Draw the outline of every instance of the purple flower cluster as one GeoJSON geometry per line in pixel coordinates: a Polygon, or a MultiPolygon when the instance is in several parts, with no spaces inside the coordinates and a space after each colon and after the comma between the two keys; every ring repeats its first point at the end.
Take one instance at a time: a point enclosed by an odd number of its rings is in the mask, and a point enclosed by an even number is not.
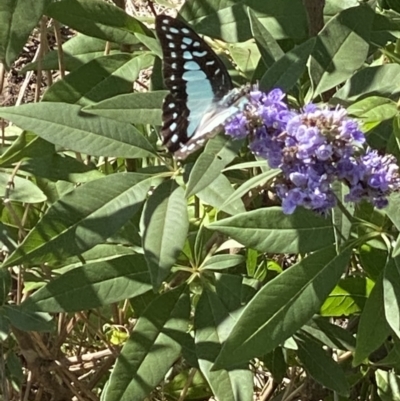
{"type": "Polygon", "coordinates": [[[356,121],[348,117],[346,110],[340,106],[333,109],[309,104],[300,111],[290,109],[284,99],[285,95],[281,90],[276,89],[264,94],[256,87],[249,93],[247,107],[225,123],[225,132],[235,138],[250,137],[250,148],[253,153],[267,160],[271,168],[279,168],[283,171],[274,183],[275,191],[281,199],[284,212],[290,215],[299,205],[323,214],[336,205],[336,198],[331,185],[338,179],[348,185],[350,193],[346,196],[345,201],[357,202],[367,199],[380,209],[387,205],[387,197],[391,191],[400,187],[398,167],[393,156],[382,156],[373,150],[364,151],[365,137],[356,121]]]}

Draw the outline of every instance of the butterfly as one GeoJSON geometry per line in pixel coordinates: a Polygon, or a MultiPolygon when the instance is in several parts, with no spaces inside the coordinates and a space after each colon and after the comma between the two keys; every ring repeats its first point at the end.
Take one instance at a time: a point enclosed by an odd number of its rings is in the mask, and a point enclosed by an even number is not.
{"type": "Polygon", "coordinates": [[[207,139],[217,134],[221,129],[222,124],[240,109],[245,103],[247,89],[234,89],[231,79],[225,66],[208,44],[184,22],[166,15],[158,15],[156,19],[156,32],[161,44],[163,55],[163,73],[165,85],[170,92],[166,97],[163,104],[163,124],[161,132],[163,143],[177,159],[184,159],[191,153],[202,147],[207,139]]]}

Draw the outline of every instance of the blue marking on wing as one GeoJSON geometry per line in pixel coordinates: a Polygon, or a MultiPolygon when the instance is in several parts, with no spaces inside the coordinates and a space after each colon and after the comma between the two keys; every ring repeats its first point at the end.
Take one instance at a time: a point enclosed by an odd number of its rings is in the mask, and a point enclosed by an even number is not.
{"type": "Polygon", "coordinates": [[[214,95],[211,84],[205,75],[203,71],[188,71],[183,74],[183,78],[186,82],[187,106],[190,112],[188,119],[189,123],[187,129],[187,136],[189,139],[193,137],[204,115],[213,107],[214,95]]]}

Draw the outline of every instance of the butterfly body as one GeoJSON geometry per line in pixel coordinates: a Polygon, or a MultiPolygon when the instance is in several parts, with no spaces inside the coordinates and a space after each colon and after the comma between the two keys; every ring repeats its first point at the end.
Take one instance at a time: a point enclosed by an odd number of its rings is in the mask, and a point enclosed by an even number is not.
{"type": "Polygon", "coordinates": [[[186,144],[181,144],[179,149],[174,154],[177,159],[184,159],[189,154],[195,151],[199,148],[203,146],[206,140],[214,136],[222,130],[223,124],[239,111],[243,109],[248,102],[247,100],[248,86],[240,90],[238,89],[233,89],[219,101],[211,104],[208,110],[205,112],[195,130],[193,137],[186,144]]]}
{"type": "Polygon", "coordinates": [[[224,121],[236,112],[241,103],[240,98],[244,96],[243,90],[234,89],[231,79],[223,63],[209,46],[190,28],[183,22],[168,16],[156,16],[156,31],[161,43],[163,54],[163,70],[165,86],[171,91],[164,100],[163,109],[163,126],[161,131],[164,143],[167,147],[178,159],[182,159],[203,145],[205,140],[217,133],[224,121]]]}

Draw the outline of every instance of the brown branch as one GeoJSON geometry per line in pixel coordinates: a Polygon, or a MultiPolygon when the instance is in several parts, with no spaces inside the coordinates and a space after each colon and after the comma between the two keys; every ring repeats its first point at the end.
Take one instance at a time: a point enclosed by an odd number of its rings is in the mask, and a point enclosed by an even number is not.
{"type": "Polygon", "coordinates": [[[323,28],[324,24],[323,15],[323,11],[325,4],[325,0],[303,0],[304,5],[307,13],[308,24],[309,36],[312,37],[317,35],[319,31],[323,28]]]}

